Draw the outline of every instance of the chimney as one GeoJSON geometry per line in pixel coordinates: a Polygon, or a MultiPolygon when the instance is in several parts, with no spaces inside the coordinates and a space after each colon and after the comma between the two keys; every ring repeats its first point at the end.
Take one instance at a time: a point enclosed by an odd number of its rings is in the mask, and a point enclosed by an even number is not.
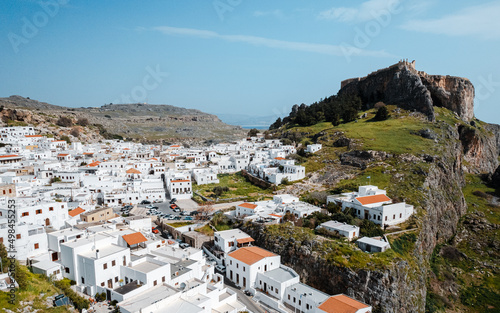
{"type": "Polygon", "coordinates": [[[99,257],[99,249],[97,249],[96,252],[96,259],[100,258],[99,257]]]}

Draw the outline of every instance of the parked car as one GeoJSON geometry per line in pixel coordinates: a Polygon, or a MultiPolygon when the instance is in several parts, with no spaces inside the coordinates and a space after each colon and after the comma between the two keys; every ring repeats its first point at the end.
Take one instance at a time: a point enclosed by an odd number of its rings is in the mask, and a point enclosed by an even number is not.
{"type": "Polygon", "coordinates": [[[225,266],[221,265],[216,265],[215,268],[216,270],[222,273],[225,273],[226,269],[225,266]]]}
{"type": "Polygon", "coordinates": [[[185,211],[183,211],[182,210],[181,215],[185,216],[190,215],[189,212],[185,211]]]}
{"type": "Polygon", "coordinates": [[[172,219],[177,220],[181,220],[181,216],[176,216],[172,219]]]}
{"type": "Polygon", "coordinates": [[[174,198],[170,200],[170,204],[172,204],[176,202],[177,200],[178,199],[174,198]]]}
{"type": "Polygon", "coordinates": [[[151,204],[151,201],[147,200],[142,200],[140,204],[151,204]]]}
{"type": "Polygon", "coordinates": [[[192,213],[191,211],[189,215],[192,216],[198,215],[199,212],[197,211],[192,211],[192,213]]]}
{"type": "Polygon", "coordinates": [[[155,209],[156,210],[160,208],[157,206],[152,206],[151,209],[155,209]]]}
{"type": "Polygon", "coordinates": [[[174,212],[179,213],[180,211],[180,209],[178,208],[174,208],[173,210],[174,212]]]}
{"type": "Polygon", "coordinates": [[[179,244],[180,248],[182,248],[184,249],[190,247],[190,245],[186,243],[181,243],[179,244]]]}
{"type": "Polygon", "coordinates": [[[187,216],[183,218],[185,219],[183,220],[193,220],[193,217],[189,216],[187,216]]]}

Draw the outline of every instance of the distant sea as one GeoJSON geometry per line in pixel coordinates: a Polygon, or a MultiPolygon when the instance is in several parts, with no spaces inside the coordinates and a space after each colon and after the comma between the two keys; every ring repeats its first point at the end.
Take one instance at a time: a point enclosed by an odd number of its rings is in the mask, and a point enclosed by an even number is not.
{"type": "Polygon", "coordinates": [[[254,128],[260,130],[268,130],[269,128],[269,126],[255,125],[242,125],[240,126],[244,129],[252,129],[254,128]]]}

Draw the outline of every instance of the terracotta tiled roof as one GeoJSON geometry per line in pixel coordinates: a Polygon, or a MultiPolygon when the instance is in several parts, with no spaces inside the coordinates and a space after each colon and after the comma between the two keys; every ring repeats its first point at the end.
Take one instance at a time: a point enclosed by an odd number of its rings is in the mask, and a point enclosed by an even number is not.
{"type": "Polygon", "coordinates": [[[141,233],[140,232],[136,232],[136,233],[129,234],[127,235],[123,235],[122,237],[127,243],[130,246],[143,242],[147,241],[146,237],[141,233]]]}
{"type": "Polygon", "coordinates": [[[64,157],[70,155],[68,154],[58,154],[57,157],[64,157]]]}
{"type": "Polygon", "coordinates": [[[359,197],[355,198],[363,205],[365,205],[377,203],[389,201],[391,201],[391,199],[385,195],[383,194],[378,194],[380,195],[375,195],[359,197]]]}
{"type": "Polygon", "coordinates": [[[341,295],[332,296],[322,303],[318,308],[328,313],[355,313],[359,310],[370,306],[355,300],[345,295],[341,294],[341,295]]]}
{"type": "Polygon", "coordinates": [[[229,254],[229,256],[246,264],[251,265],[267,257],[272,257],[277,255],[261,248],[257,247],[245,247],[237,250],[229,254]]]}
{"type": "Polygon", "coordinates": [[[25,135],[25,137],[30,138],[35,138],[42,137],[42,135],[25,135]]]}
{"type": "Polygon", "coordinates": [[[173,180],[170,182],[190,182],[190,180],[173,180]]]}
{"type": "Polygon", "coordinates": [[[285,158],[281,157],[277,157],[273,159],[280,160],[285,160],[285,158]]]}
{"type": "Polygon", "coordinates": [[[68,216],[69,215],[72,217],[74,217],[86,211],[80,207],[78,207],[68,212],[68,216]]]}
{"type": "Polygon", "coordinates": [[[93,162],[87,165],[87,167],[96,167],[102,162],[96,161],[94,162],[93,162]]]}
{"type": "Polygon", "coordinates": [[[253,238],[249,237],[245,238],[243,238],[237,239],[237,243],[242,244],[242,243],[246,243],[256,241],[253,238]]]}
{"type": "Polygon", "coordinates": [[[238,206],[251,209],[255,209],[257,206],[257,205],[249,203],[243,203],[238,206]]]}
{"type": "Polygon", "coordinates": [[[129,169],[125,172],[128,174],[132,174],[130,173],[135,174],[141,174],[141,172],[139,170],[132,168],[129,169]]]}
{"type": "Polygon", "coordinates": [[[280,217],[278,218],[284,217],[282,215],[274,214],[268,214],[271,216],[276,217],[280,217]]]}

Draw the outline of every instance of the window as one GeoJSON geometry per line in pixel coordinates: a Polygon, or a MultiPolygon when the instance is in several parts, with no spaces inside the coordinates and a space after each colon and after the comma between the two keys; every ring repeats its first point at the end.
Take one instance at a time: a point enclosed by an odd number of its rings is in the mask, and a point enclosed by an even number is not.
{"type": "Polygon", "coordinates": [[[396,215],[394,213],[393,218],[394,220],[396,215]]]}
{"type": "Polygon", "coordinates": [[[54,208],[53,207],[49,207],[49,211],[54,211],[54,208]]]}
{"type": "Polygon", "coordinates": [[[157,280],[154,280],[153,285],[156,286],[157,284],[157,280]]]}
{"type": "Polygon", "coordinates": [[[17,234],[16,237],[16,239],[21,239],[21,234],[17,234]]]}
{"type": "Polygon", "coordinates": [[[23,218],[25,216],[29,216],[29,212],[23,212],[22,214],[23,218]]]}
{"type": "Polygon", "coordinates": [[[243,265],[243,271],[245,272],[246,269],[243,265]]]}
{"type": "Polygon", "coordinates": [[[103,265],[103,269],[106,270],[107,268],[107,263],[104,263],[103,265]]]}
{"type": "Polygon", "coordinates": [[[162,277],[162,282],[165,282],[165,276],[162,277]]]}
{"type": "Polygon", "coordinates": [[[278,295],[279,292],[278,287],[277,289],[276,287],[275,291],[278,295]]]}
{"type": "Polygon", "coordinates": [[[298,303],[300,307],[301,304],[301,300],[300,299],[298,303]]]}
{"type": "Polygon", "coordinates": [[[116,265],[116,261],[114,260],[112,260],[112,266],[115,266],[116,265]]]}
{"type": "Polygon", "coordinates": [[[385,217],[385,221],[387,221],[388,217],[386,215],[385,217]]]}
{"type": "Polygon", "coordinates": [[[36,214],[41,214],[42,212],[41,208],[40,210],[39,208],[37,211],[36,209],[36,214]]]}
{"type": "Polygon", "coordinates": [[[402,218],[402,213],[400,213],[400,218],[402,218]]]}
{"type": "Polygon", "coordinates": [[[65,267],[65,273],[70,273],[70,271],[69,267],[65,267]]]}
{"type": "Polygon", "coordinates": [[[123,266],[126,266],[126,256],[123,256],[123,266]]]}
{"type": "Polygon", "coordinates": [[[81,283],[84,284],[85,284],[85,280],[84,277],[81,277],[81,283]]]}
{"type": "Polygon", "coordinates": [[[239,268],[239,264],[237,262],[236,267],[239,268]]]}
{"type": "Polygon", "coordinates": [[[39,243],[35,243],[34,245],[34,249],[39,249],[39,243]]]}
{"type": "Polygon", "coordinates": [[[290,300],[290,295],[288,295],[288,300],[290,300]]]}
{"type": "Polygon", "coordinates": [[[118,276],[115,277],[115,282],[118,282],[118,276]]]}
{"type": "Polygon", "coordinates": [[[293,299],[293,303],[295,303],[296,302],[296,298],[294,297],[293,299]]]}
{"type": "Polygon", "coordinates": [[[102,281],[101,286],[104,287],[105,283],[103,282],[102,281]]]}

